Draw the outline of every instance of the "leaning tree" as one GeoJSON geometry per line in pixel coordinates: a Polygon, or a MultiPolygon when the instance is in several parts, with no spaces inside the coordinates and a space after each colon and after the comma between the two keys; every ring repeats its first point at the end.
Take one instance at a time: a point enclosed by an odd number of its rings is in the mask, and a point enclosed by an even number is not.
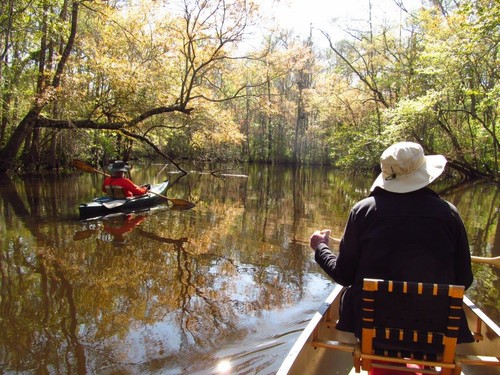
{"type": "Polygon", "coordinates": [[[194,122],[200,126],[217,120],[210,116],[210,104],[234,99],[244,94],[249,85],[244,78],[231,75],[232,85],[227,85],[226,74],[233,69],[232,63],[244,57],[235,55],[235,48],[245,35],[245,31],[256,9],[251,2],[240,0],[197,1],[181,0],[170,8],[162,7],[162,2],[119,2],[115,4],[89,0],[60,0],[55,2],[37,1],[3,2],[2,7],[13,25],[36,21],[31,34],[20,35],[22,28],[3,27],[2,68],[1,72],[3,101],[0,158],[0,174],[13,169],[36,156],[49,134],[54,137],[66,129],[93,129],[97,131],[111,131],[129,139],[138,140],[181,168],[162,146],[161,133],[171,129],[188,129],[187,123],[194,122]],[[12,92],[23,88],[23,95],[16,100],[5,100],[12,92]],[[37,83],[31,86],[25,83],[31,78],[37,83]],[[28,12],[29,20],[22,18],[28,12]]]}

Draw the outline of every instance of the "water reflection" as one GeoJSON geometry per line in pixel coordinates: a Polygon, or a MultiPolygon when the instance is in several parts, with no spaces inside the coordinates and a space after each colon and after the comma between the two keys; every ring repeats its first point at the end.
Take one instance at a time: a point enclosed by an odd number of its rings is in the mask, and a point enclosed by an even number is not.
{"type": "MultiPolygon", "coordinates": [[[[305,241],[315,228],[328,226],[339,236],[351,205],[366,195],[371,182],[371,176],[345,175],[321,169],[283,169],[256,167],[223,178],[195,172],[180,180],[174,175],[159,175],[162,165],[133,170],[137,183],[152,183],[155,177],[176,179],[168,192],[168,196],[186,199],[197,204],[193,210],[175,211],[164,206],[146,211],[108,217],[102,220],[78,221],[78,203],[89,201],[99,191],[101,179],[93,174],[22,180],[3,178],[0,182],[1,235],[0,371],[56,373],[160,373],[165,374],[274,373],[300,330],[328,292],[331,284],[315,264],[305,241]]],[[[460,209],[466,223],[474,254],[487,256],[499,255],[498,194],[496,186],[477,184],[457,187],[445,183],[438,188],[460,209]]],[[[498,270],[482,265],[475,265],[476,281],[470,293],[498,323],[498,270]]]]}

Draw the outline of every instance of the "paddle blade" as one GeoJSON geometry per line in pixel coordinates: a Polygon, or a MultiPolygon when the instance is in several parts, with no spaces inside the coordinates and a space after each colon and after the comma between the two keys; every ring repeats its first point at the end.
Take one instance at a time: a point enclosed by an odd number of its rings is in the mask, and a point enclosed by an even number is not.
{"type": "Polygon", "coordinates": [[[96,169],[89,164],[84,161],[77,159],[73,159],[71,162],[71,166],[75,167],[76,168],[85,172],[106,175],[107,177],[107,174],[96,169]]]}
{"type": "Polygon", "coordinates": [[[193,203],[182,199],[170,198],[166,198],[172,203],[173,207],[171,208],[181,210],[193,208],[196,205],[193,203]]]}
{"type": "Polygon", "coordinates": [[[156,195],[165,199],[171,202],[173,206],[172,208],[181,209],[188,209],[192,208],[196,205],[195,204],[186,200],[174,198],[170,198],[166,196],[159,193],[153,192],[155,191],[150,190],[149,193],[156,195]]]}
{"type": "Polygon", "coordinates": [[[73,159],[71,162],[71,166],[72,166],[80,170],[91,173],[97,173],[97,170],[87,163],[81,160],[77,159],[73,159]]]}
{"type": "Polygon", "coordinates": [[[73,240],[76,241],[82,240],[90,237],[97,232],[96,231],[95,229],[85,229],[87,230],[78,231],[74,233],[73,240]]]}

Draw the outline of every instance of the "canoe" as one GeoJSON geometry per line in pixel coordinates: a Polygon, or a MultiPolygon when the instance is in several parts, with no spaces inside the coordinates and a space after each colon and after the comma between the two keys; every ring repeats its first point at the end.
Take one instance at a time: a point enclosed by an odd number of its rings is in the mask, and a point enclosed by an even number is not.
{"type": "MultiPolygon", "coordinates": [[[[343,287],[336,285],[331,293],[320,307],[296,341],[278,371],[276,375],[296,375],[323,374],[352,375],[356,374],[353,364],[353,350],[356,343],[356,339],[353,334],[336,330],[334,327],[338,317],[340,295],[343,287]],[[326,342],[336,345],[336,349],[326,348],[320,345],[326,342]],[[320,341],[315,336],[315,328],[319,329],[320,341]],[[313,345],[313,340],[317,341],[313,345]]],[[[465,296],[463,306],[469,325],[476,339],[481,340],[468,344],[458,344],[456,352],[462,363],[462,375],[500,375],[500,328],[465,296]]],[[[366,370],[360,373],[367,375],[366,370]]]]}
{"type": "Polygon", "coordinates": [[[137,210],[155,206],[167,202],[165,198],[156,194],[164,194],[168,187],[168,181],[161,182],[163,183],[151,185],[149,192],[143,195],[122,199],[116,199],[104,196],[93,199],[91,202],[85,203],[79,205],[79,211],[80,219],[86,219],[103,216],[120,212],[132,212],[137,210]]]}

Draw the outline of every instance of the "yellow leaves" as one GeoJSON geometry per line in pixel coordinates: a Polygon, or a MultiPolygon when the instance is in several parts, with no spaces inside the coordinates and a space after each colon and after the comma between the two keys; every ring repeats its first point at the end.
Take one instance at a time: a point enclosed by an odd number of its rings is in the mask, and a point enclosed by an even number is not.
{"type": "Polygon", "coordinates": [[[226,123],[219,123],[212,126],[202,128],[195,132],[192,137],[192,144],[194,148],[205,149],[205,150],[214,149],[223,146],[230,146],[239,145],[244,141],[244,137],[234,124],[226,123]]]}
{"type": "Polygon", "coordinates": [[[96,95],[107,96],[110,103],[129,105],[129,109],[123,107],[122,112],[139,111],[159,105],[156,100],[157,96],[172,98],[178,94],[180,81],[179,68],[170,51],[179,51],[181,41],[169,32],[171,19],[158,2],[140,1],[126,6],[120,9],[107,9],[103,12],[88,14],[86,21],[87,27],[83,28],[79,36],[82,47],[85,52],[85,62],[96,91],[96,95]]]}
{"type": "Polygon", "coordinates": [[[207,158],[220,158],[227,157],[231,158],[238,150],[237,148],[241,145],[244,140],[244,135],[240,132],[238,124],[236,124],[230,112],[214,105],[202,105],[200,104],[191,124],[192,129],[191,142],[192,147],[196,150],[203,153],[207,158]]]}

